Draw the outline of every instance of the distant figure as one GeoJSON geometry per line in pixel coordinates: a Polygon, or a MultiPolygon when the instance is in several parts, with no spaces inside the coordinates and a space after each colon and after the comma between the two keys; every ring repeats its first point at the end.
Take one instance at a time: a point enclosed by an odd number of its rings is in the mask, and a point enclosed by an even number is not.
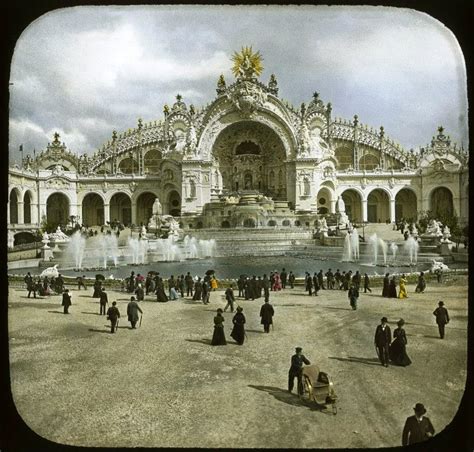
{"type": "Polygon", "coordinates": [[[62,297],[62,305],[64,308],[64,314],[69,314],[68,310],[72,303],[71,300],[71,296],[68,289],[65,289],[63,294],[62,297]]]}
{"type": "Polygon", "coordinates": [[[260,314],[261,320],[261,324],[263,324],[265,333],[269,333],[270,329],[270,325],[274,325],[272,319],[274,314],[274,310],[272,305],[270,304],[268,300],[265,300],[265,302],[261,307],[260,314]]]}
{"type": "Polygon", "coordinates": [[[416,287],[415,290],[416,293],[424,293],[426,287],[426,283],[424,275],[424,272],[420,272],[420,274],[418,278],[418,282],[416,287]]]}
{"type": "Polygon", "coordinates": [[[193,296],[193,291],[194,283],[193,278],[190,273],[188,271],[185,277],[185,282],[187,294],[186,296],[193,296]]]}
{"type": "Polygon", "coordinates": [[[320,281],[319,275],[315,272],[312,279],[313,287],[314,291],[314,295],[317,296],[320,289],[319,279],[320,281]]]}
{"type": "Polygon", "coordinates": [[[273,291],[280,291],[282,288],[281,279],[279,274],[277,273],[279,272],[275,272],[274,275],[273,291]]]}
{"type": "Polygon", "coordinates": [[[245,337],[245,331],[244,327],[246,320],[244,315],[242,312],[243,308],[239,306],[237,308],[237,312],[232,320],[233,324],[233,329],[230,335],[239,345],[243,345],[245,337]]]}
{"type": "Polygon", "coordinates": [[[293,289],[294,287],[295,280],[295,276],[292,271],[290,271],[288,277],[288,281],[290,285],[290,288],[293,289]]]}
{"type": "Polygon", "coordinates": [[[202,284],[201,279],[199,276],[198,279],[194,284],[194,294],[192,299],[196,301],[200,301],[201,300],[202,292],[202,284]]]}
{"type": "Polygon", "coordinates": [[[311,275],[307,272],[306,271],[305,282],[305,290],[308,291],[308,295],[310,296],[312,295],[313,281],[311,275]]]}
{"type": "Polygon", "coordinates": [[[100,307],[100,315],[105,315],[106,313],[106,306],[108,303],[108,296],[105,289],[106,288],[102,288],[100,295],[100,301],[99,299],[100,307]]]}
{"type": "Polygon", "coordinates": [[[144,294],[145,296],[144,290],[141,282],[137,286],[136,290],[135,288],[135,293],[137,301],[143,301],[144,299],[144,294]]]}
{"type": "Polygon", "coordinates": [[[394,340],[390,345],[389,350],[390,359],[393,364],[404,367],[410,365],[411,361],[406,352],[406,348],[407,340],[405,331],[403,328],[404,323],[405,323],[403,319],[400,319],[397,323],[398,327],[394,330],[393,334],[394,340]]]}
{"type": "Polygon", "coordinates": [[[136,324],[139,319],[138,312],[143,313],[143,312],[135,300],[135,297],[132,296],[127,306],[127,312],[128,320],[131,324],[133,330],[136,328],[136,324]]]}
{"type": "Polygon", "coordinates": [[[433,313],[434,314],[436,318],[436,322],[438,326],[440,337],[442,339],[444,339],[445,333],[445,325],[449,323],[450,320],[448,310],[444,307],[444,303],[443,301],[439,301],[438,306],[433,313]]]}
{"type": "Polygon", "coordinates": [[[303,390],[302,374],[303,364],[310,365],[310,361],[302,354],[302,347],[296,347],[296,352],[291,358],[291,365],[289,370],[288,383],[288,392],[292,392],[294,384],[294,378],[297,377],[297,386],[298,394],[300,397],[303,395],[304,389],[303,390]]]}
{"type": "Polygon", "coordinates": [[[211,292],[210,284],[208,280],[204,279],[202,283],[202,300],[204,305],[209,304],[210,296],[210,290],[211,292]]]}
{"type": "Polygon", "coordinates": [[[111,333],[115,333],[115,332],[118,328],[118,320],[120,317],[120,313],[117,307],[116,306],[116,301],[112,301],[112,306],[108,308],[107,315],[107,319],[110,320],[111,324],[111,333]]]}
{"type": "Polygon", "coordinates": [[[429,418],[425,417],[426,410],[423,404],[417,403],[414,408],[415,415],[407,418],[403,429],[402,438],[402,446],[409,445],[425,441],[432,437],[435,432],[434,428],[429,418]]]}
{"type": "Polygon", "coordinates": [[[406,285],[407,280],[404,274],[402,274],[401,278],[400,276],[399,287],[399,293],[398,298],[402,299],[404,298],[408,298],[407,294],[406,285]]]}
{"type": "Polygon", "coordinates": [[[355,310],[357,309],[357,303],[359,295],[359,291],[358,286],[357,286],[353,283],[352,283],[348,291],[348,297],[350,301],[350,305],[354,311],[355,310]]]}
{"type": "Polygon", "coordinates": [[[77,279],[78,286],[78,290],[82,289],[80,288],[83,287],[85,291],[87,288],[85,284],[85,281],[86,277],[84,274],[83,276],[79,276],[75,279],[77,279]]]}
{"type": "Polygon", "coordinates": [[[222,314],[223,313],[222,309],[218,308],[216,316],[214,318],[214,331],[211,343],[212,346],[221,345],[227,345],[224,333],[224,325],[223,327],[224,318],[222,314]]]}
{"type": "Polygon", "coordinates": [[[372,292],[369,286],[370,285],[370,281],[369,277],[367,273],[365,273],[364,276],[364,293],[367,293],[368,290],[371,294],[372,292]]]}
{"type": "Polygon", "coordinates": [[[382,317],[381,324],[377,326],[375,333],[374,342],[378,355],[380,361],[383,366],[388,367],[389,359],[389,346],[391,342],[391,332],[390,328],[387,323],[388,321],[387,317],[382,317]]]}
{"type": "Polygon", "coordinates": [[[270,284],[270,280],[268,278],[266,274],[264,274],[263,277],[261,284],[264,293],[264,297],[265,301],[269,301],[270,284]]]}
{"type": "Polygon", "coordinates": [[[389,285],[390,287],[389,273],[386,273],[384,278],[383,280],[383,284],[382,297],[389,297],[389,290],[390,292],[389,285]]]}
{"type": "Polygon", "coordinates": [[[218,288],[218,284],[217,280],[214,275],[211,278],[210,285],[211,283],[211,290],[214,291],[218,288]]]}
{"type": "Polygon", "coordinates": [[[102,282],[97,276],[93,286],[94,290],[92,297],[95,298],[100,298],[101,291],[102,287],[102,282]]]}
{"type": "Polygon", "coordinates": [[[235,297],[233,291],[233,286],[231,285],[230,287],[226,289],[225,294],[225,296],[227,303],[224,309],[224,313],[226,311],[229,306],[232,314],[234,311],[234,305],[235,297]]]}
{"type": "Polygon", "coordinates": [[[168,302],[168,298],[165,292],[164,287],[163,281],[161,277],[160,277],[157,279],[156,288],[157,302],[168,302]]]}
{"type": "Polygon", "coordinates": [[[287,280],[287,274],[285,268],[283,268],[281,273],[280,274],[281,283],[282,289],[284,289],[286,288],[287,280]]]}
{"type": "Polygon", "coordinates": [[[34,295],[34,298],[36,298],[36,285],[33,278],[30,273],[31,272],[28,272],[24,279],[25,282],[27,287],[28,293],[28,298],[30,298],[30,295],[32,291],[34,295]]]}

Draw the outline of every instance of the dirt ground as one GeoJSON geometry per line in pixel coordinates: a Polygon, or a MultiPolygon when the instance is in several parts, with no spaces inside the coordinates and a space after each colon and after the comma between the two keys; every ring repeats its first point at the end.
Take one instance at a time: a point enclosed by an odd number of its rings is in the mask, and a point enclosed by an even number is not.
{"type": "Polygon", "coordinates": [[[382,299],[379,287],[371,294],[361,293],[357,312],[350,309],[346,291],[321,291],[318,297],[308,297],[301,287],[270,294],[275,309],[274,330],[265,335],[258,315],[263,300],[237,300],[247,319],[247,339],[243,346],[237,346],[229,336],[233,314],[224,312],[227,346],[210,347],[215,310],[225,305],[223,291],[212,292],[210,304],[205,306],[189,299],[157,304],[150,295],[140,305],[144,312],[141,327],[132,331],[126,317],[127,293],[109,291],[109,302],[116,300],[122,316],[117,334],[112,335],[105,316],[99,316],[98,300],[91,298],[92,290],[72,291],[73,304],[68,315],[63,315],[60,295],[28,300],[26,291],[19,287],[9,289],[9,330],[12,390],[16,407],[24,421],[38,434],[57,443],[85,446],[133,447],[332,448],[396,446],[401,444],[401,433],[406,417],[412,415],[414,403],[423,402],[437,433],[442,431],[456,413],[465,387],[467,350],[467,282],[460,276],[454,285],[430,284],[424,294],[415,294],[413,285],[408,285],[409,299],[382,299]],[[338,414],[286,392],[289,364],[295,346],[301,346],[306,357],[331,376],[338,398],[338,414]],[[413,362],[408,368],[380,366],[373,344],[374,331],[382,316],[387,316],[393,332],[399,318],[404,318],[408,340],[407,351],[413,362]],[[444,340],[440,340],[433,313],[439,299],[444,301],[451,317],[444,340]]]}

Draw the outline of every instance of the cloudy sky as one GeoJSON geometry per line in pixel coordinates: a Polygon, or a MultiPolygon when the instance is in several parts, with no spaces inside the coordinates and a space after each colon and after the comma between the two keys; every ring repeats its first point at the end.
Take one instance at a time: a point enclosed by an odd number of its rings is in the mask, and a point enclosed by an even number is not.
{"type": "Polygon", "coordinates": [[[439,22],[426,14],[407,9],[382,7],[290,6],[185,6],[83,6],[52,11],[31,23],[18,40],[11,65],[10,108],[10,160],[18,160],[18,145],[23,144],[25,154],[44,149],[56,130],[71,151],[79,153],[92,153],[110,138],[113,130],[122,131],[135,127],[140,116],[145,122],[162,118],[163,104],[173,104],[176,93],[181,93],[187,105],[203,106],[214,99],[217,78],[221,73],[231,82],[232,53],[249,44],[262,54],[264,70],[260,78],[265,84],[273,72],[277,75],[281,97],[296,106],[310,101],[314,91],[318,91],[323,101],[333,103],[333,115],[350,119],[357,113],[361,122],[375,127],[384,126],[388,135],[407,148],[428,144],[440,124],[444,125],[451,138],[466,147],[468,142],[467,121],[466,74],[462,52],[453,34],[439,22]]]}

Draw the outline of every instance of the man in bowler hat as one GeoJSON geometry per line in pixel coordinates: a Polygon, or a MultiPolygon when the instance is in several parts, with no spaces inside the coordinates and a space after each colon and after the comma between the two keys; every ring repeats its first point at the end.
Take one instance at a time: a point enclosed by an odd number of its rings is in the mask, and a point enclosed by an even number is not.
{"type": "Polygon", "coordinates": [[[374,343],[377,350],[378,356],[382,365],[388,368],[389,358],[389,347],[391,340],[391,332],[390,328],[387,324],[388,320],[385,316],[381,320],[381,324],[377,326],[375,333],[374,343]]]}
{"type": "Polygon", "coordinates": [[[414,408],[415,415],[408,417],[406,420],[402,435],[402,446],[418,443],[426,440],[433,436],[435,432],[432,424],[429,418],[425,417],[426,410],[423,404],[417,403],[414,408]]]}
{"type": "Polygon", "coordinates": [[[303,364],[310,365],[310,361],[302,354],[302,347],[296,347],[296,352],[291,358],[291,366],[289,370],[288,386],[288,390],[291,394],[294,384],[294,378],[297,377],[298,391],[298,395],[301,396],[303,395],[303,389],[302,374],[303,364]]]}
{"type": "Polygon", "coordinates": [[[438,326],[440,337],[442,339],[444,339],[445,331],[445,326],[450,320],[449,315],[447,310],[444,306],[444,302],[443,301],[439,301],[438,306],[433,313],[433,315],[435,315],[438,326]]]}

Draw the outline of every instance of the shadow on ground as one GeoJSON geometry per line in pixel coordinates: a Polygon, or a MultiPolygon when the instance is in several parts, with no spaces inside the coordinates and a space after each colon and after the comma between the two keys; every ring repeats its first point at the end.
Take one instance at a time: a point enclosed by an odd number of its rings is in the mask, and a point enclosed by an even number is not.
{"type": "Polygon", "coordinates": [[[327,409],[325,405],[320,405],[315,402],[308,399],[307,396],[300,398],[294,393],[289,393],[287,390],[280,388],[268,386],[248,385],[248,387],[262,391],[266,392],[271,395],[276,399],[281,402],[285,403],[289,405],[303,407],[310,409],[312,411],[317,411],[321,412],[325,414],[331,414],[327,409]]]}
{"type": "Polygon", "coordinates": [[[346,362],[346,361],[364,364],[369,365],[374,365],[381,366],[380,362],[378,358],[374,358],[354,357],[350,356],[346,358],[338,357],[329,357],[329,359],[334,359],[339,361],[346,362]]]}

